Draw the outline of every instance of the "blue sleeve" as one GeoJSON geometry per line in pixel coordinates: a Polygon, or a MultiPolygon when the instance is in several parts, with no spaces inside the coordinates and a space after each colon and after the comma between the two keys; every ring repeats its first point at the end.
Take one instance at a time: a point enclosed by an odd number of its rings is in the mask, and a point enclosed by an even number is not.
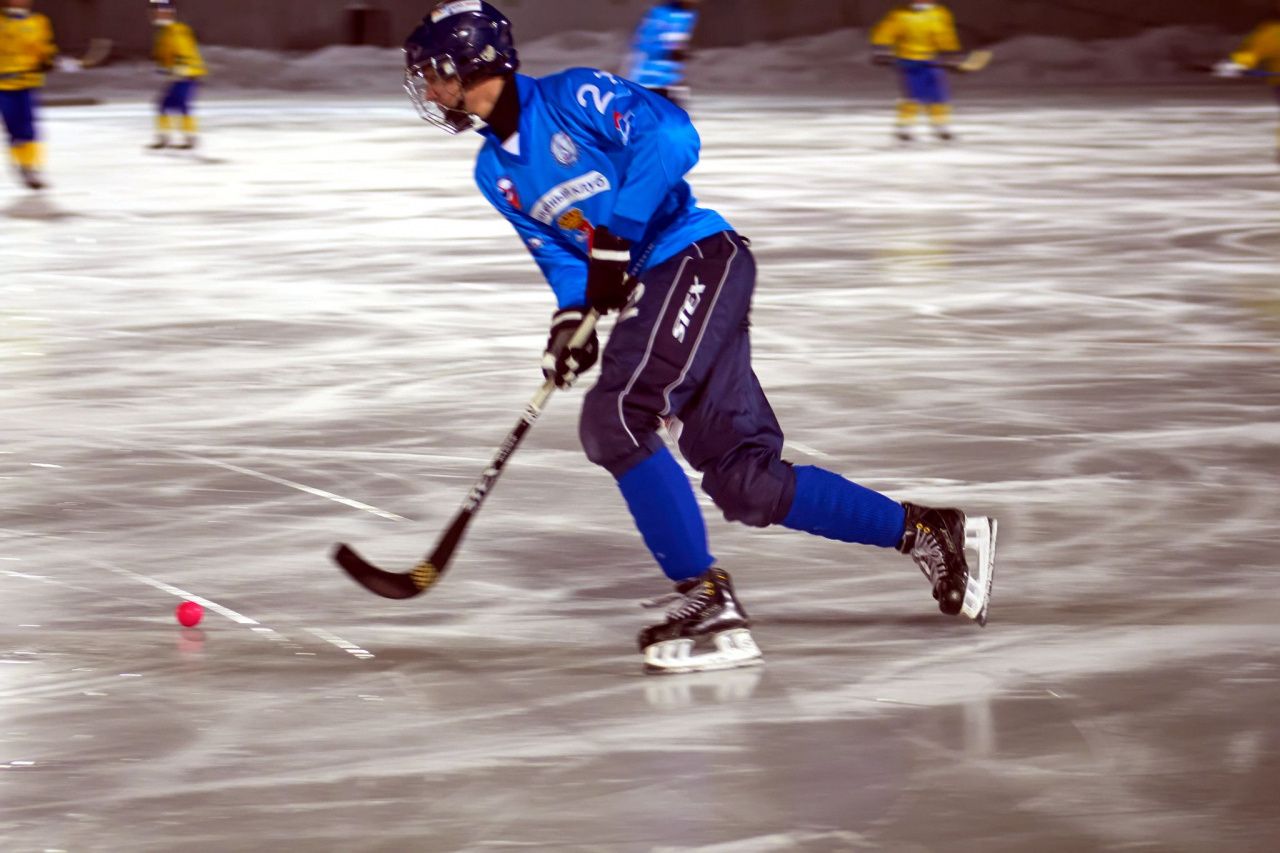
{"type": "Polygon", "coordinates": [[[515,229],[539,267],[555,294],[558,308],[579,307],[586,304],[587,261],[585,255],[576,253],[562,242],[558,236],[542,228],[540,224],[530,218],[509,199],[498,186],[496,177],[488,176],[479,167],[476,172],[477,185],[490,204],[502,214],[515,229]]]}
{"type": "Polygon", "coordinates": [[[557,82],[561,88],[556,101],[567,120],[596,141],[601,150],[620,154],[619,177],[611,220],[606,224],[614,233],[636,242],[645,233],[650,219],[673,189],[698,162],[700,139],[687,113],[664,98],[606,72],[589,69],[574,69],[559,76],[557,82]]]}

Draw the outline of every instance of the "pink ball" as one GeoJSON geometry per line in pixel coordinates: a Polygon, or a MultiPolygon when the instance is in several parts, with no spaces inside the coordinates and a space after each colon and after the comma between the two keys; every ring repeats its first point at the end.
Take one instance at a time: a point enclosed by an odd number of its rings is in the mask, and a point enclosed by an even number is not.
{"type": "Polygon", "coordinates": [[[192,601],[185,601],[177,606],[175,613],[178,622],[185,627],[192,627],[198,624],[201,620],[204,612],[202,606],[192,601]]]}

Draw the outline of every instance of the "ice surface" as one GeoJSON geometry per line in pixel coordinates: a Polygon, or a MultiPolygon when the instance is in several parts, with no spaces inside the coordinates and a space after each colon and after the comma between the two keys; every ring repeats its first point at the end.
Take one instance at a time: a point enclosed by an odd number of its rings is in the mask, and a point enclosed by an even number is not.
{"type": "Polygon", "coordinates": [[[609,477],[583,461],[574,430],[579,391],[555,398],[479,516],[449,576],[428,596],[399,604],[369,597],[326,561],[335,540],[356,542],[373,560],[406,568],[432,543],[539,381],[536,364],[552,302],[516,237],[470,186],[474,139],[449,139],[424,126],[401,99],[269,96],[203,102],[207,146],[199,155],[145,155],[150,107],[138,100],[45,112],[53,190],[40,197],[0,185],[0,850],[1014,851],[1272,849],[1280,768],[1275,506],[1280,438],[1280,218],[1271,145],[1274,107],[1252,88],[1209,88],[993,93],[960,101],[957,146],[890,146],[891,91],[867,100],[700,96],[704,156],[694,186],[753,239],[762,270],[753,325],[758,371],[788,432],[790,459],[834,468],[895,496],[957,504],[1001,518],[1001,548],[988,629],[940,617],[916,568],[896,554],[722,524],[708,507],[715,551],[734,573],[768,663],[763,670],[665,679],[642,677],[632,639],[646,617],[634,602],[664,591],[609,477]],[[192,595],[211,607],[198,630],[180,630],[171,610],[192,595]]]}

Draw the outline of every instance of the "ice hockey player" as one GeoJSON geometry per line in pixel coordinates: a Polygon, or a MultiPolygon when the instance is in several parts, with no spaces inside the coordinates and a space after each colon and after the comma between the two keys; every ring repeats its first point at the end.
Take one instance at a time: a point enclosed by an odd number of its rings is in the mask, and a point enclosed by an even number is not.
{"type": "Polygon", "coordinates": [[[39,89],[45,84],[45,72],[51,68],[58,53],[50,21],[45,15],[32,12],[32,0],[1,0],[5,5],[0,12],[0,109],[8,135],[11,160],[25,184],[32,189],[40,190],[46,185],[41,173],[43,156],[36,125],[39,89]]]}
{"type": "MultiPolygon", "coordinates": [[[[1244,41],[1237,52],[1215,65],[1214,70],[1219,76],[1232,77],[1254,74],[1267,77],[1278,104],[1280,104],[1280,2],[1276,2],[1274,17],[1258,26],[1244,41]]],[[[1280,128],[1277,129],[1276,161],[1280,162],[1280,128]]]]}
{"type": "Polygon", "coordinates": [[[190,149],[196,146],[198,139],[198,120],[192,113],[192,102],[198,83],[207,73],[194,35],[190,27],[176,20],[176,9],[172,0],[151,0],[151,14],[154,27],[153,56],[158,71],[166,76],[168,82],[159,101],[156,122],[156,138],[149,147],[153,149],[175,148],[190,149]],[[174,116],[180,116],[183,139],[179,143],[171,140],[174,116]]]}
{"type": "Polygon", "coordinates": [[[685,81],[685,70],[690,42],[698,20],[697,0],[666,0],[653,6],[638,27],[632,41],[632,50],[625,77],[683,106],[688,104],[688,87],[685,81]]]}
{"type": "Polygon", "coordinates": [[[900,141],[909,142],[913,139],[912,128],[923,106],[927,111],[936,136],[945,142],[954,139],[949,124],[951,111],[949,90],[945,68],[958,66],[964,58],[951,12],[944,5],[928,0],[915,0],[894,8],[874,27],[871,35],[873,64],[896,65],[900,78],[900,95],[895,133],[900,141]]]}
{"type": "Polygon", "coordinates": [[[423,118],[454,133],[484,124],[475,177],[482,193],[514,227],[540,267],[557,298],[542,363],[543,373],[566,388],[596,363],[600,347],[595,334],[578,349],[565,346],[590,311],[620,312],[603,353],[599,382],[585,395],[579,431],[588,459],[611,472],[651,554],[676,587],[666,619],[641,631],[639,643],[647,670],[667,673],[757,664],[761,656],[729,575],[710,553],[705,525],[690,482],[659,434],[660,423],[679,419],[679,448],[727,519],[761,527],[779,524],[838,540],[894,548],[911,555],[924,572],[942,611],[985,622],[996,530],[994,520],[896,501],[815,466],[795,466],[780,459],[783,433],[752,370],[747,322],[756,278],[750,245],[716,212],[698,206],[683,176],[697,163],[700,141],[687,113],[647,89],[602,71],[577,68],[537,79],[517,73],[519,62],[508,18],[484,0],[439,2],[406,41],[406,88],[423,118]],[[976,564],[966,562],[965,544],[979,551],[976,564]]]}

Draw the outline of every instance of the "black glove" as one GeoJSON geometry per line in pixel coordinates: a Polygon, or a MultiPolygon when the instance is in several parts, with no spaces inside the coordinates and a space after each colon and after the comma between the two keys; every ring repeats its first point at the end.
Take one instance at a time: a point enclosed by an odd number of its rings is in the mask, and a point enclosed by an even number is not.
{"type": "Polygon", "coordinates": [[[630,262],[630,241],[613,234],[606,226],[595,228],[589,252],[587,295],[588,304],[603,315],[609,311],[623,308],[636,282],[627,273],[630,262]]]}
{"type": "Polygon", "coordinates": [[[554,378],[557,388],[569,388],[580,375],[586,372],[596,363],[599,353],[599,341],[594,329],[582,347],[574,349],[568,347],[569,342],[581,324],[586,313],[581,307],[558,310],[553,316],[546,348],[542,361],[543,375],[550,380],[554,378]]]}
{"type": "Polygon", "coordinates": [[[873,65],[891,65],[895,64],[895,55],[891,49],[877,47],[873,49],[871,60],[873,65]]]}

